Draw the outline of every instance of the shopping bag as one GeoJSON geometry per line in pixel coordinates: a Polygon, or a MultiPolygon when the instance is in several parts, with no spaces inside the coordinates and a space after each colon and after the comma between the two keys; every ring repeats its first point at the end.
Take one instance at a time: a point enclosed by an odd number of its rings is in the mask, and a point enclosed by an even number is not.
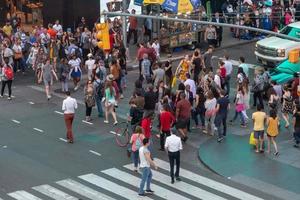
{"type": "Polygon", "coordinates": [[[171,86],[173,89],[176,85],[177,79],[176,77],[173,77],[171,86]]]}
{"type": "Polygon", "coordinates": [[[250,145],[256,145],[256,139],[254,137],[254,133],[253,131],[250,135],[249,142],[250,145]]]}

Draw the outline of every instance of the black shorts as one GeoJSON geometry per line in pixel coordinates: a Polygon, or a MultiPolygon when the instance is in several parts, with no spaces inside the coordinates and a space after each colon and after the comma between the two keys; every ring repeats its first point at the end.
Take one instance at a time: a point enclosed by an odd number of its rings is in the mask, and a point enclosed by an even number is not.
{"type": "Polygon", "coordinates": [[[186,119],[179,119],[176,123],[176,129],[186,129],[188,124],[188,121],[190,120],[186,119]]]}

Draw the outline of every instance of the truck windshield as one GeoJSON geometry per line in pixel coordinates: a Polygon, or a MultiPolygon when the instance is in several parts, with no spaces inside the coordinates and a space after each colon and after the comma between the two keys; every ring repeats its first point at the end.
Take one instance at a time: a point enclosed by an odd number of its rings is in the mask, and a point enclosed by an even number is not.
{"type": "Polygon", "coordinates": [[[283,34],[293,37],[298,38],[300,38],[300,29],[289,26],[287,26],[281,30],[280,33],[283,34]]]}

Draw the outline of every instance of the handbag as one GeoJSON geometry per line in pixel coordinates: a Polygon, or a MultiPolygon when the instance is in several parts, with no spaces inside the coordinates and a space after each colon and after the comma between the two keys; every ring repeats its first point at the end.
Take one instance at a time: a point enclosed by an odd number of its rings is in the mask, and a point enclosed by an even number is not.
{"type": "Polygon", "coordinates": [[[239,112],[243,111],[245,107],[244,104],[237,104],[236,107],[236,111],[239,112]]]}
{"type": "Polygon", "coordinates": [[[217,109],[213,109],[211,110],[207,110],[205,113],[206,118],[207,117],[211,117],[215,114],[216,110],[217,109]]]}
{"type": "Polygon", "coordinates": [[[86,103],[88,107],[94,107],[95,105],[95,98],[94,97],[90,95],[86,95],[85,99],[85,103],[86,103]]]}
{"type": "Polygon", "coordinates": [[[15,52],[14,55],[14,59],[16,59],[17,60],[22,58],[23,57],[22,52],[15,52]]]}
{"type": "Polygon", "coordinates": [[[249,140],[249,144],[252,145],[256,145],[256,139],[254,137],[254,132],[251,132],[249,140]]]}

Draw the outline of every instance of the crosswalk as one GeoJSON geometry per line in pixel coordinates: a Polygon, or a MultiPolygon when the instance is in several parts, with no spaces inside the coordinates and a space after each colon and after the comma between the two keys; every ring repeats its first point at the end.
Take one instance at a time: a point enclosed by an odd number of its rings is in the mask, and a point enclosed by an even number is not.
{"type": "Polygon", "coordinates": [[[138,197],[137,192],[140,182],[140,175],[133,171],[133,167],[132,164],[124,165],[121,169],[113,167],[102,171],[96,174],[92,173],[81,175],[73,179],[69,178],[52,183],[36,186],[27,191],[23,190],[12,192],[7,194],[10,198],[18,200],[40,200],[44,199],[65,200],[81,200],[85,199],[98,200],[111,200],[126,199],[130,200],[143,199],[147,200],[156,199],[179,200],[199,199],[216,200],[238,199],[247,200],[263,200],[261,198],[238,189],[208,178],[185,169],[181,169],[180,173],[183,180],[172,185],[168,173],[170,164],[165,161],[156,158],[155,161],[159,167],[158,171],[153,170],[153,181],[150,188],[156,192],[154,194],[144,197],[138,197]]]}

